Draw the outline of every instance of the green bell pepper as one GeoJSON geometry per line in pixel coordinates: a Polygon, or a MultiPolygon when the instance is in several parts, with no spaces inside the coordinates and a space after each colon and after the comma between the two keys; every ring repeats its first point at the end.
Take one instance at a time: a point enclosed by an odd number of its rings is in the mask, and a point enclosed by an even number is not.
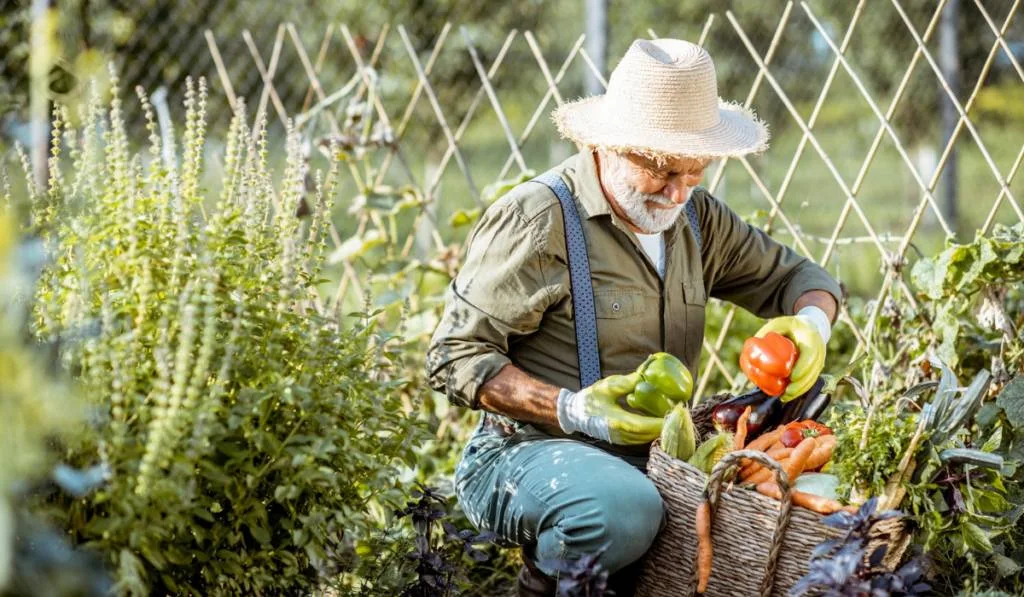
{"type": "Polygon", "coordinates": [[[629,406],[659,417],[665,416],[673,408],[676,403],[688,400],[692,393],[693,382],[689,370],[675,357],[670,354],[661,352],[653,354],[639,366],[636,372],[640,379],[633,390],[626,398],[629,406]]]}
{"type": "Polygon", "coordinates": [[[638,369],[642,379],[650,383],[667,398],[673,402],[687,400],[691,397],[693,389],[693,382],[691,374],[684,364],[671,354],[660,352],[651,355],[638,369]]]}
{"type": "Polygon", "coordinates": [[[630,407],[640,410],[654,416],[664,416],[673,408],[674,404],[651,383],[647,381],[639,381],[632,392],[627,397],[627,402],[630,407]]]}

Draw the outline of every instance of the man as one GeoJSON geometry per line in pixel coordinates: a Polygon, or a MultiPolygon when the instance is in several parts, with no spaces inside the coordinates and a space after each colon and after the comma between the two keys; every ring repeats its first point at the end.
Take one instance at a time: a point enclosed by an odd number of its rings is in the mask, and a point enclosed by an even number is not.
{"type": "MultiPolygon", "coordinates": [[[[445,313],[433,337],[426,360],[431,383],[455,404],[485,411],[480,425],[468,443],[456,471],[456,493],[470,521],[523,548],[524,566],[519,579],[520,595],[554,594],[552,562],[598,553],[618,595],[630,594],[639,561],[654,539],[664,518],[661,497],[643,471],[650,443],[660,432],[661,420],[624,411],[614,389],[615,376],[632,372],[649,354],[663,350],[679,357],[695,375],[703,339],[705,302],[709,296],[731,301],[763,317],[779,318],[767,325],[801,330],[801,360],[822,356],[841,290],[826,272],[748,224],[698,185],[711,159],[762,151],[767,147],[768,129],[749,112],[718,100],[713,61],[703,49],[686,41],[635,41],[612,74],[606,94],[562,106],[553,114],[560,132],[583,150],[537,180],[521,184],[488,208],[474,230],[462,269],[447,291],[445,313]]],[[[805,373],[816,378],[821,365],[805,373]]]]}

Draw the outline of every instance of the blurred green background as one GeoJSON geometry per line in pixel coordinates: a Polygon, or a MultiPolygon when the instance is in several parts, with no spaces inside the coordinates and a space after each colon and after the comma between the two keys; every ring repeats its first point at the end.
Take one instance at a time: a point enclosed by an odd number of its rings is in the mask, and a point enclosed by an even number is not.
{"type": "MultiPolygon", "coordinates": [[[[391,127],[372,105],[362,114],[391,135],[417,90],[418,79],[410,48],[423,67],[439,45],[428,79],[441,116],[425,93],[419,93],[392,160],[388,147],[365,148],[357,156],[360,168],[392,189],[408,185],[420,191],[441,240],[458,246],[471,226],[453,226],[453,215],[480,206],[486,185],[520,175],[519,163],[511,162],[509,141],[468,51],[469,38],[486,68],[509,42],[491,82],[503,115],[516,138],[535,119],[530,135],[519,139],[525,167],[539,173],[575,150],[557,137],[549,118],[554,99],[537,108],[549,88],[539,56],[553,77],[569,54],[574,56],[557,87],[563,101],[585,95],[591,55],[574,50],[587,27],[588,2],[363,2],[145,1],[74,0],[54,3],[44,18],[33,19],[32,1],[1,0],[0,9],[0,153],[9,167],[16,164],[12,143],[31,144],[29,65],[32,22],[40,23],[47,56],[47,97],[67,105],[74,120],[93,80],[105,90],[108,61],[116,66],[134,139],[143,142],[145,121],[133,90],[137,85],[165,99],[171,119],[180,117],[185,77],[204,76],[208,82],[211,147],[206,175],[212,190],[218,185],[230,95],[246,100],[251,121],[260,105],[268,116],[271,140],[284,137],[284,118],[295,118],[313,171],[324,164],[320,149],[337,131],[330,123],[359,112],[366,88],[356,63],[375,63],[367,78],[391,127]],[[444,158],[449,145],[444,124],[454,132],[470,110],[474,110],[458,143],[461,156],[444,158]],[[319,101],[306,67],[312,65],[324,96],[342,95],[321,111],[309,112],[319,101]],[[273,93],[267,94],[261,71],[271,67],[273,93]]],[[[771,150],[745,165],[734,160],[712,166],[706,184],[739,213],[763,225],[772,206],[757,182],[775,196],[792,169],[781,206],[801,241],[776,217],[771,229],[780,238],[820,261],[855,295],[868,300],[877,294],[884,266],[905,237],[924,194],[910,166],[927,185],[946,145],[940,106],[946,96],[930,63],[942,61],[941,25],[946,17],[956,35],[956,84],[962,104],[973,96],[969,117],[992,161],[990,165],[967,126],[961,130],[943,172],[956,168],[955,186],[942,177],[934,191],[951,233],[966,241],[988,221],[1013,223],[1019,219],[1007,200],[989,217],[1000,190],[997,175],[1008,178],[1024,144],[1024,74],[1020,70],[1024,28],[1018,5],[1005,1],[929,0],[838,2],[815,0],[802,4],[704,1],[607,2],[605,75],[634,38],[653,34],[697,40],[702,36],[717,65],[721,97],[742,102],[757,84],[750,102],[774,133],[771,150]],[[807,13],[811,13],[837,45],[855,20],[845,56],[880,111],[887,109],[918,48],[908,24],[921,36],[934,25],[926,45],[931,59],[919,56],[889,122],[897,140],[884,132],[878,152],[865,168],[865,156],[882,125],[851,76],[840,66],[812,127],[818,145],[848,188],[861,176],[853,211],[840,184],[812,143],[802,143],[802,129],[782,98],[787,98],[804,123],[810,119],[836,56],[807,13]],[[760,78],[757,63],[742,41],[745,35],[760,57],[770,51],[773,82],[760,78]],[[1007,21],[1004,49],[991,30],[1007,21]],[[831,252],[826,248],[845,209],[846,216],[831,252]]],[[[930,205],[910,237],[909,261],[941,248],[948,236],[930,205]]],[[[335,217],[340,240],[366,228],[346,210],[368,183],[348,176],[335,217]]],[[[423,217],[404,212],[398,219],[399,236],[416,235],[415,251],[424,257],[430,250],[423,217]]],[[[1014,196],[1024,193],[1024,180],[1016,176],[1008,185],[1014,196]]],[[[271,141],[271,160],[282,160],[284,143],[271,141]]]]}

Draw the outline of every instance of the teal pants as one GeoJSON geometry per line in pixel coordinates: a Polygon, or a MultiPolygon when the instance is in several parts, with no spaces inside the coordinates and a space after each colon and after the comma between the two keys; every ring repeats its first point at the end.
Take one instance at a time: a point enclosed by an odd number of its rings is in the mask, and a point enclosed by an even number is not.
{"type": "Polygon", "coordinates": [[[544,573],[553,574],[547,560],[573,560],[608,546],[599,560],[603,567],[612,573],[639,559],[651,545],[664,520],[663,504],[658,491],[642,470],[646,465],[646,458],[626,458],[581,441],[553,437],[529,425],[516,424],[512,429],[497,431],[481,424],[468,442],[456,470],[456,492],[462,508],[476,528],[495,532],[503,541],[522,546],[525,556],[534,561],[544,573]]]}

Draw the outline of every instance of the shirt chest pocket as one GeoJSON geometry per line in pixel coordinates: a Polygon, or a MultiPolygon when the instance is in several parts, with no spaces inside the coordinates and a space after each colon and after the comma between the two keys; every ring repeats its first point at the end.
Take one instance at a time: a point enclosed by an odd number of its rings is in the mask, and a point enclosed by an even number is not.
{"type": "Polygon", "coordinates": [[[596,317],[599,319],[618,320],[632,318],[642,311],[642,296],[638,294],[620,291],[595,291],[594,296],[596,317]]]}
{"type": "Polygon", "coordinates": [[[638,355],[645,355],[657,351],[660,335],[658,322],[660,317],[657,296],[648,296],[635,291],[609,290],[595,290],[594,295],[599,344],[603,371],[606,375],[633,368],[638,355]]]}

